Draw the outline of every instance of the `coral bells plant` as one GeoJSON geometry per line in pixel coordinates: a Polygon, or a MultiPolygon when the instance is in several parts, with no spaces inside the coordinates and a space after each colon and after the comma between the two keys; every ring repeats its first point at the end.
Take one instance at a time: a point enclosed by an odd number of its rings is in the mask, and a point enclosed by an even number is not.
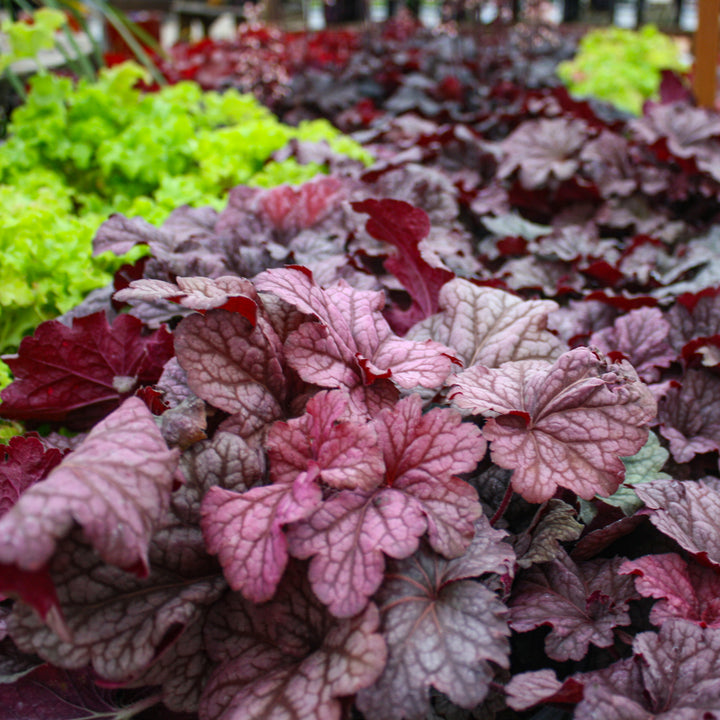
{"type": "MultiPolygon", "coordinates": [[[[368,214],[367,233],[390,242],[404,262],[387,262],[412,299],[411,310],[387,317],[415,322],[403,337],[387,322],[385,292],[355,287],[342,278],[323,286],[305,266],[273,267],[249,279],[233,276],[136,279],[114,296],[144,317],[156,303],[176,308],[174,326],[139,333],[138,319],[123,314],[109,324],[98,314],[75,318],[71,328],[52,320],[23,342],[11,366],[17,378],[3,393],[3,412],[18,419],[70,420],[83,432],[70,442],[59,436],[16,438],[5,448],[3,513],[0,523],[0,590],[15,601],[2,604],[3,666],[16,680],[0,687],[0,698],[18,704],[21,693],[43,712],[62,705],[61,717],[74,718],[71,703],[117,718],[133,717],[162,702],[167,718],[196,713],[201,720],[349,717],[350,708],[369,720],[427,717],[440,700],[459,711],[494,702],[511,666],[509,635],[550,624],[546,645],[550,658],[580,660],[592,646],[613,646],[616,627],[629,624],[628,603],[643,594],[664,598],[653,618],[688,614],[666,592],[650,560],[573,559],[557,545],[563,521],[573,534],[570,499],[612,496],[626,477],[623,459],[643,450],[657,403],[630,363],[587,347],[565,350],[546,322],[558,306],[477,285],[427,263],[419,249],[430,228],[427,215],[399,200],[367,200],[355,204],[355,213],[368,214]],[[502,517],[512,495],[537,506],[536,519],[519,535],[502,517]],[[38,349],[54,336],[62,351],[50,370],[38,349]],[[489,477],[500,478],[502,504],[488,504],[489,477]],[[542,588],[564,588],[551,598],[542,588]]],[[[519,675],[510,683],[509,704],[520,707],[538,688],[519,675]]],[[[696,585],[703,576],[673,554],[674,571],[696,585]]],[[[650,507],[667,507],[658,494],[681,491],[649,487],[642,495],[650,507]]],[[[542,676],[548,694],[558,692],[563,683],[542,676]]]]}

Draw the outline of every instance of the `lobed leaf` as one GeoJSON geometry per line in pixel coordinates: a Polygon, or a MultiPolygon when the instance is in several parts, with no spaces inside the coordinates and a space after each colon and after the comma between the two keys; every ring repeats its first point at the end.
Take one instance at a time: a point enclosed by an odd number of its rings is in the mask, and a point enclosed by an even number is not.
{"type": "Polygon", "coordinates": [[[512,478],[513,487],[529,502],[541,502],[551,498],[558,486],[567,488],[588,500],[596,494],[611,495],[622,482],[625,470],[620,457],[635,454],[647,440],[647,424],[655,415],[656,404],[651,394],[627,363],[614,365],[586,348],[578,348],[564,354],[552,365],[535,361],[522,361],[505,364],[496,370],[477,365],[456,376],[452,402],[461,409],[492,416],[483,426],[483,434],[491,443],[491,457],[496,464],[514,471],[512,478]]]}

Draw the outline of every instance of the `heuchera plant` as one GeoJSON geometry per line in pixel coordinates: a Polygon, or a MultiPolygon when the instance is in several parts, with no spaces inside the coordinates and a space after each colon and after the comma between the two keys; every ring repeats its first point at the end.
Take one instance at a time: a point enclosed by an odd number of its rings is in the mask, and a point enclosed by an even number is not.
{"type": "MultiPolygon", "coordinates": [[[[718,384],[720,309],[716,207],[720,186],[710,169],[719,137],[712,118],[677,101],[647,107],[645,116],[626,124],[556,90],[529,90],[505,82],[475,104],[463,97],[441,121],[418,94],[402,96],[425,116],[386,118],[366,135],[380,159],[371,169],[337,165],[331,176],[294,189],[234,188],[224,209],[178,207],[162,227],[117,215],[96,236],[97,251],[148,245],[150,258],[117,274],[116,286],[59,321],[41,325],[9,360],[16,379],[3,393],[0,413],[32,424],[37,431],[0,448],[0,669],[0,706],[18,715],[27,702],[42,717],[165,718],[169,720],[522,718],[711,718],[719,715],[717,588],[720,575],[718,384]],[[683,132],[682,114],[692,119],[698,133],[683,132]],[[543,141],[527,155],[534,130],[543,141]]],[[[304,158],[328,151],[298,144],[289,151],[304,158]]],[[[392,59],[408,72],[422,64],[409,56],[392,59]]],[[[384,77],[399,93],[405,80],[384,77]]]]}

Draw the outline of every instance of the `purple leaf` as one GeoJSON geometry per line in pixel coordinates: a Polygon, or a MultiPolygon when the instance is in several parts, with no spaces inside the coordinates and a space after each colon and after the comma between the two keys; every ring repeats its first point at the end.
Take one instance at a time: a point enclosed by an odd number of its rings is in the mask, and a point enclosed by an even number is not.
{"type": "Polygon", "coordinates": [[[634,657],[618,662],[606,669],[577,678],[585,683],[584,698],[575,711],[576,720],[589,720],[601,717],[605,720],[696,720],[713,718],[718,713],[720,670],[720,629],[705,629],[683,620],[668,620],[658,633],[644,632],[636,636],[633,645],[634,657]]]}
{"type": "Polygon", "coordinates": [[[657,480],[634,487],[638,496],[652,512],[650,519],[659,530],[673,539],[682,547],[703,561],[709,561],[716,566],[720,565],[720,531],[718,527],[718,517],[720,517],[720,493],[714,484],[702,481],[657,480]]]}
{"type": "Polygon", "coordinates": [[[510,607],[510,624],[514,631],[525,632],[547,624],[552,628],[545,640],[545,649],[549,657],[559,661],[583,659],[590,643],[600,647],[608,647],[614,643],[614,628],[619,625],[629,625],[628,600],[638,597],[633,584],[617,572],[624,559],[598,560],[575,564],[562,549],[552,562],[535,566],[521,573],[514,587],[510,607]]]}
{"type": "Polygon", "coordinates": [[[430,710],[430,688],[434,687],[462,708],[472,708],[485,698],[494,673],[490,661],[507,669],[509,650],[506,609],[496,596],[481,583],[471,579],[486,573],[507,573],[513,562],[513,553],[510,546],[502,541],[504,533],[492,529],[484,518],[478,522],[475,538],[463,556],[453,560],[446,560],[423,548],[410,558],[390,563],[387,578],[378,595],[383,619],[383,633],[388,643],[389,656],[385,670],[377,683],[359,694],[357,703],[366,720],[381,720],[398,717],[424,718],[430,710]]]}
{"type": "Polygon", "coordinates": [[[189,387],[197,395],[211,404],[229,413],[242,413],[252,419],[252,427],[256,430],[284,415],[286,384],[281,343],[270,324],[260,316],[255,327],[239,314],[214,309],[203,316],[194,314],[182,320],[175,332],[175,344],[178,361],[187,374],[189,387]]]}
{"type": "Polygon", "coordinates": [[[12,419],[34,420],[42,422],[61,421],[67,426],[85,429],[114,409],[140,385],[150,385],[157,381],[164,365],[172,356],[172,335],[164,328],[144,336],[140,320],[127,315],[118,316],[110,326],[104,313],[99,313],[74,319],[70,328],[57,321],[49,321],[39,325],[33,336],[24,338],[20,346],[18,356],[7,360],[16,380],[2,391],[1,416],[12,419]]]}
{"type": "Polygon", "coordinates": [[[633,456],[646,442],[648,434],[647,424],[655,415],[655,401],[646,386],[642,384],[629,364],[612,364],[586,348],[577,348],[562,355],[553,365],[534,361],[507,363],[497,370],[477,365],[456,376],[452,401],[460,408],[492,416],[484,425],[483,434],[491,443],[491,457],[496,464],[514,471],[512,478],[513,487],[529,502],[543,502],[551,497],[558,486],[568,488],[584,499],[590,499],[596,494],[608,497],[616,491],[625,476],[621,456],[633,456]]]}
{"type": "Polygon", "coordinates": [[[6,513],[17,501],[21,494],[32,485],[45,478],[48,473],[62,460],[62,453],[55,448],[47,449],[37,437],[27,436],[17,436],[10,439],[7,445],[0,445],[0,517],[6,513]]]}
{"type": "Polygon", "coordinates": [[[97,675],[115,684],[137,681],[168,647],[176,641],[185,628],[202,621],[207,608],[220,597],[227,587],[214,562],[204,551],[200,531],[175,520],[163,527],[154,539],[150,551],[150,575],[140,579],[104,562],[76,533],[64,539],[50,565],[50,572],[56,586],[65,628],[61,636],[50,615],[46,626],[31,607],[17,602],[8,623],[11,637],[21,650],[38,654],[52,664],[69,669],[79,669],[91,664],[97,675]]]}
{"type": "Polygon", "coordinates": [[[275,423],[269,431],[266,442],[270,459],[274,482],[292,483],[299,474],[313,468],[318,468],[320,480],[336,489],[349,489],[370,490],[377,486],[384,472],[383,456],[378,445],[377,435],[372,425],[345,421],[350,398],[341,391],[322,391],[308,401],[305,414],[299,418],[275,423]]]}
{"type": "Polygon", "coordinates": [[[677,354],[668,343],[669,325],[658,308],[640,308],[618,318],[613,326],[594,333],[591,337],[588,344],[597,348],[604,353],[619,352],[632,364],[641,379],[646,382],[656,382],[660,376],[659,369],[668,367],[676,358],[677,354]]]}
{"type": "Polygon", "coordinates": [[[658,417],[660,424],[660,432],[669,442],[670,451],[677,462],[689,462],[696,454],[720,450],[720,379],[711,371],[690,369],[684,374],[681,387],[672,386],[659,402],[658,417]]]}
{"type": "Polygon", "coordinates": [[[505,362],[513,360],[554,360],[560,355],[562,346],[557,337],[546,329],[548,315],[557,308],[556,303],[546,300],[524,301],[511,293],[488,287],[477,286],[464,279],[455,279],[445,285],[440,292],[439,301],[442,312],[415,325],[406,335],[406,339],[423,340],[430,338],[453,349],[466,368],[479,363],[487,367],[497,367],[505,362]]]}
{"type": "MultiPolygon", "coordinates": [[[[92,674],[85,670],[70,672],[47,665],[43,665],[12,684],[0,684],[0,703],[3,720],[96,720],[119,720],[126,717],[131,708],[115,701],[109,691],[98,688],[93,681],[92,674]]],[[[144,705],[139,700],[137,712],[144,705]]]]}
{"type": "MultiPolygon", "coordinates": [[[[178,458],[178,450],[169,451],[151,414],[139,399],[130,398],[117,410],[94,427],[78,448],[61,462],[42,483],[38,483],[26,491],[14,506],[0,521],[0,560],[6,571],[12,566],[21,574],[42,571],[54,553],[58,542],[69,533],[76,523],[83,528],[86,539],[106,562],[145,577],[148,573],[148,546],[153,532],[158,526],[168,505],[178,458]]],[[[8,591],[20,583],[11,573],[0,589],[8,591]]],[[[38,608],[43,615],[50,608],[38,608]]]]}
{"type": "Polygon", "coordinates": [[[433,267],[422,257],[419,247],[420,243],[430,233],[430,220],[426,212],[400,200],[388,199],[378,200],[371,199],[351,204],[354,211],[371,215],[366,224],[366,231],[376,239],[397,247],[398,253],[387,259],[384,264],[385,268],[395,276],[412,298],[413,305],[404,312],[395,312],[392,317],[393,326],[406,331],[416,321],[421,320],[438,311],[438,295],[443,285],[454,277],[453,273],[442,268],[433,267]]]}
{"type": "Polygon", "coordinates": [[[350,388],[360,384],[371,384],[375,379],[389,377],[401,387],[410,389],[419,386],[434,388],[441,386],[451,369],[452,353],[448,348],[432,341],[420,343],[404,340],[393,334],[381,313],[385,300],[383,293],[356,290],[342,281],[325,290],[316,285],[313,279],[300,268],[268,270],[256,279],[256,286],[259,290],[273,292],[305,313],[314,314],[320,322],[305,324],[289,336],[286,346],[287,359],[304,380],[326,387],[344,386],[350,388]]]}
{"type": "Polygon", "coordinates": [[[525,672],[514,676],[506,686],[507,704],[513,710],[520,711],[528,709],[541,703],[547,705],[551,703],[575,703],[582,699],[583,687],[581,683],[571,677],[562,682],[558,680],[553,670],[545,669],[537,671],[525,672]]]}
{"type": "Polygon", "coordinates": [[[620,573],[635,576],[635,588],[644,597],[659,598],[660,602],[655,603],[650,614],[650,621],[659,627],[670,618],[680,618],[694,622],[703,627],[720,627],[720,576],[714,568],[702,566],[692,561],[688,563],[675,553],[667,553],[659,555],[647,555],[632,561],[625,562],[620,569],[620,573]]]}
{"type": "Polygon", "coordinates": [[[245,597],[254,602],[265,602],[272,597],[287,565],[288,555],[288,543],[283,528],[286,524],[306,518],[321,501],[321,492],[317,482],[317,471],[300,473],[293,481],[252,488],[242,494],[212,486],[203,499],[201,524],[208,551],[217,555],[231,588],[242,592],[245,597]]]}
{"type": "Polygon", "coordinates": [[[498,169],[498,178],[508,178],[517,168],[521,185],[527,189],[537,189],[547,185],[551,179],[566,180],[574,175],[579,166],[579,153],[588,138],[588,128],[582,121],[564,118],[527,121],[523,123],[501,143],[504,158],[498,169]]]}
{"type": "Polygon", "coordinates": [[[371,605],[361,614],[345,620],[332,618],[311,594],[302,568],[291,568],[273,600],[259,608],[243,600],[237,595],[229,595],[213,612],[206,625],[207,642],[213,660],[221,663],[206,686],[200,708],[200,720],[304,720],[308,718],[340,720],[342,716],[341,698],[350,697],[375,681],[385,664],[386,650],[382,636],[378,633],[379,617],[376,606],[371,605]]]}

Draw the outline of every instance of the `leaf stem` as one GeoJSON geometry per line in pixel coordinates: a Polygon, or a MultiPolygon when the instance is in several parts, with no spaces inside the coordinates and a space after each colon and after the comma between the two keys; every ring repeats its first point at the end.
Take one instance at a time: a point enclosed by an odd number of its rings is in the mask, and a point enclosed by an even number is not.
{"type": "Polygon", "coordinates": [[[512,482],[509,480],[505,493],[499,506],[490,520],[490,525],[494,526],[502,516],[506,510],[514,493],[513,494],[512,482]]]}
{"type": "Polygon", "coordinates": [[[162,698],[162,693],[156,693],[133,704],[125,708],[116,715],[117,720],[129,720],[145,710],[160,702],[162,698]]]}

